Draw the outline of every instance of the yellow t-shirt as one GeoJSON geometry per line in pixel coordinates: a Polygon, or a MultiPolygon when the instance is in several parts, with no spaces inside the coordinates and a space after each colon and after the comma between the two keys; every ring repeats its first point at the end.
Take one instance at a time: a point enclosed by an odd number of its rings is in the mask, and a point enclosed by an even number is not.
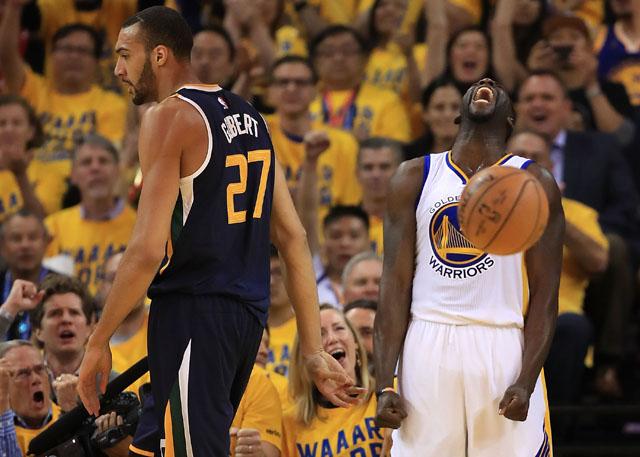
{"type": "Polygon", "coordinates": [[[354,100],[353,109],[347,107],[352,97],[352,91],[329,91],[318,96],[310,106],[310,110],[315,119],[319,120],[326,124],[330,123],[325,118],[332,113],[345,112],[345,121],[342,125],[343,130],[351,131],[357,138],[368,137],[387,137],[403,142],[409,141],[411,137],[411,130],[407,110],[401,99],[393,92],[380,89],[368,83],[362,83],[354,100]]]}
{"type": "Polygon", "coordinates": [[[94,85],[86,92],[72,95],[62,94],[55,91],[48,80],[26,68],[26,78],[20,93],[34,108],[42,123],[45,136],[45,144],[36,151],[36,159],[55,164],[55,169],[63,176],[69,176],[71,166],[70,157],[78,137],[87,133],[98,133],[112,141],[119,148],[124,134],[127,109],[125,101],[119,96],[94,85]]]}
{"type": "MultiPolygon", "coordinates": [[[[589,278],[576,263],[568,248],[563,246],[563,262],[560,280],[559,295],[559,313],[573,313],[582,314],[585,291],[588,285],[589,278]]],[[[593,209],[575,200],[563,198],[562,203],[566,221],[576,226],[585,234],[602,246],[608,248],[608,241],[601,229],[598,220],[598,213],[593,209]]]]}
{"type": "MultiPolygon", "coordinates": [[[[260,433],[261,440],[268,442],[281,449],[282,429],[282,410],[279,397],[275,387],[264,369],[255,364],[246,388],[233,421],[231,427],[257,429],[260,433]]],[[[235,440],[232,440],[231,449],[231,455],[235,456],[235,440]]]]}
{"type": "Polygon", "coordinates": [[[270,340],[268,357],[267,370],[283,376],[287,376],[295,338],[297,331],[297,326],[295,317],[293,317],[279,327],[269,327],[270,336],[270,340]]]}
{"type": "Polygon", "coordinates": [[[125,205],[121,212],[112,219],[99,221],[83,219],[81,213],[81,207],[78,205],[50,215],[45,220],[45,224],[52,238],[47,250],[46,257],[62,254],[70,255],[74,259],[76,276],[87,286],[91,294],[95,294],[104,274],[104,262],[113,255],[124,250],[129,240],[135,221],[136,215],[133,209],[125,205]]]}
{"type": "Polygon", "coordinates": [[[377,255],[382,256],[384,251],[383,228],[383,219],[376,216],[370,215],[369,220],[370,227],[369,228],[369,237],[372,245],[372,249],[377,255]]]}
{"type": "Polygon", "coordinates": [[[276,32],[276,51],[278,58],[287,55],[297,55],[305,57],[308,55],[307,45],[305,38],[298,28],[289,25],[287,25],[279,28],[276,32]]]}
{"type": "Polygon", "coordinates": [[[56,421],[58,420],[61,411],[58,405],[52,402],[51,403],[51,408],[52,418],[47,424],[40,428],[34,429],[30,429],[24,428],[18,425],[15,426],[17,441],[24,456],[26,456],[29,445],[32,439],[52,425],[56,421]]]}
{"type": "MultiPolygon", "coordinates": [[[[143,324],[137,332],[127,340],[123,342],[115,344],[110,344],[112,355],[112,369],[118,373],[122,373],[134,364],[147,355],[148,312],[145,312],[143,324]]],[[[150,382],[150,376],[148,372],[131,385],[126,389],[138,394],[139,388],[144,384],[150,382]]]]}
{"type": "Polygon", "coordinates": [[[392,91],[401,97],[405,98],[407,93],[407,60],[398,45],[394,43],[390,43],[384,48],[376,47],[371,53],[367,65],[365,75],[365,80],[369,83],[381,89],[392,91]]]}
{"type": "Polygon", "coordinates": [[[283,434],[282,457],[318,456],[349,457],[353,456],[364,457],[378,457],[382,448],[383,436],[381,431],[375,426],[374,419],[377,402],[373,394],[369,401],[361,405],[348,408],[318,408],[318,417],[307,427],[296,420],[294,407],[288,408],[283,414],[283,434]]]}
{"type": "MultiPolygon", "coordinates": [[[[51,170],[47,163],[36,160],[32,160],[27,169],[27,175],[37,197],[43,206],[47,214],[57,211],[61,208],[62,200],[63,195],[67,188],[66,179],[55,170],[51,170]]],[[[10,215],[21,209],[24,205],[23,199],[17,182],[12,172],[8,170],[0,170],[0,224],[10,215]]]]}
{"type": "Polygon", "coordinates": [[[277,373],[270,371],[266,371],[277,392],[282,406],[282,410],[284,411],[286,406],[290,404],[290,401],[288,391],[288,378],[277,373]]]}
{"type": "MultiPolygon", "coordinates": [[[[330,147],[318,158],[318,189],[320,196],[318,219],[321,222],[331,206],[339,204],[346,205],[355,205],[361,200],[361,189],[355,177],[358,144],[353,136],[340,130],[325,126],[319,122],[314,122],[313,129],[326,131],[330,141],[330,147]]],[[[295,196],[305,154],[302,139],[289,136],[280,128],[278,115],[266,117],[277,158],[284,170],[290,192],[295,196]]]]}

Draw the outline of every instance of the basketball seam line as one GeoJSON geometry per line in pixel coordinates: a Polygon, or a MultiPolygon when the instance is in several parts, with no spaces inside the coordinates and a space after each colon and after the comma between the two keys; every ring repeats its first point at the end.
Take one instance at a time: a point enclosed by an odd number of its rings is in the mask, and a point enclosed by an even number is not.
{"type": "MultiPolygon", "coordinates": [[[[480,201],[485,194],[487,192],[491,189],[489,188],[482,191],[482,192],[477,199],[476,203],[473,206],[469,211],[469,214],[473,214],[473,212],[480,201]]],[[[514,172],[503,176],[497,179],[494,183],[495,184],[499,183],[500,181],[509,177],[515,174],[517,174],[517,170],[519,170],[514,168],[514,172]]],[[[465,211],[465,216],[467,212],[468,211],[465,211]]]]}
{"type": "MultiPolygon", "coordinates": [[[[538,222],[540,218],[540,210],[542,205],[542,201],[539,194],[540,191],[537,186],[533,186],[536,190],[536,194],[538,194],[537,204],[536,218],[534,226],[534,230],[538,225],[538,222]]],[[[535,233],[536,233],[535,230],[531,232],[529,236],[526,240],[524,244],[523,244],[519,247],[518,251],[521,251],[524,247],[528,245],[530,240],[535,233]]],[[[546,197],[543,193],[543,197],[546,198],[546,197]]]]}
{"type": "Polygon", "coordinates": [[[524,190],[531,180],[532,179],[528,179],[521,188],[511,208],[504,218],[502,223],[494,234],[494,235],[485,246],[481,249],[485,250],[498,236],[508,220],[513,211],[523,194],[524,190]]]}

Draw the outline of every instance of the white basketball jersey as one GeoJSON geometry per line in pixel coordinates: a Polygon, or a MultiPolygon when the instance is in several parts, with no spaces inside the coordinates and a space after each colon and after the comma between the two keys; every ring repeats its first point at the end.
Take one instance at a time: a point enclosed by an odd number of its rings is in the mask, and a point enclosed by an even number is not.
{"type": "MultiPolygon", "coordinates": [[[[425,156],[423,186],[417,202],[416,215],[417,230],[416,243],[416,264],[413,286],[411,312],[414,318],[448,324],[475,324],[523,327],[524,306],[528,303],[528,287],[523,254],[499,256],[486,253],[476,248],[465,238],[460,229],[457,213],[460,197],[467,180],[466,175],[453,163],[450,151],[425,156]]],[[[532,161],[508,154],[499,161],[498,165],[525,169],[532,161]]]]}

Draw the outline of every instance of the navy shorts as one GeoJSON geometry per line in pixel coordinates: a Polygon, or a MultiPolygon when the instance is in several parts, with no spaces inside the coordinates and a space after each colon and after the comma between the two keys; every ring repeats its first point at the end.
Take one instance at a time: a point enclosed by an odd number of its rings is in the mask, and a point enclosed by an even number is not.
{"type": "Polygon", "coordinates": [[[149,315],[148,344],[149,364],[154,405],[144,410],[131,447],[132,455],[173,457],[228,456],[230,446],[229,429],[251,373],[263,331],[263,326],[247,304],[228,297],[173,294],[156,298],[152,301],[149,315]]]}

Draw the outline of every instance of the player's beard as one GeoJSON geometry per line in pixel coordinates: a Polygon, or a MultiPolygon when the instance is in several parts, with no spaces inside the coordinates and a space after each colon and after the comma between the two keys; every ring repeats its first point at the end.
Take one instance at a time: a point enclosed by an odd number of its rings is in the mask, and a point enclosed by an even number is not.
{"type": "Polygon", "coordinates": [[[157,101],[156,77],[151,68],[150,59],[147,57],[144,64],[143,69],[137,84],[133,86],[134,90],[132,101],[135,105],[140,105],[154,101],[157,101]]]}

